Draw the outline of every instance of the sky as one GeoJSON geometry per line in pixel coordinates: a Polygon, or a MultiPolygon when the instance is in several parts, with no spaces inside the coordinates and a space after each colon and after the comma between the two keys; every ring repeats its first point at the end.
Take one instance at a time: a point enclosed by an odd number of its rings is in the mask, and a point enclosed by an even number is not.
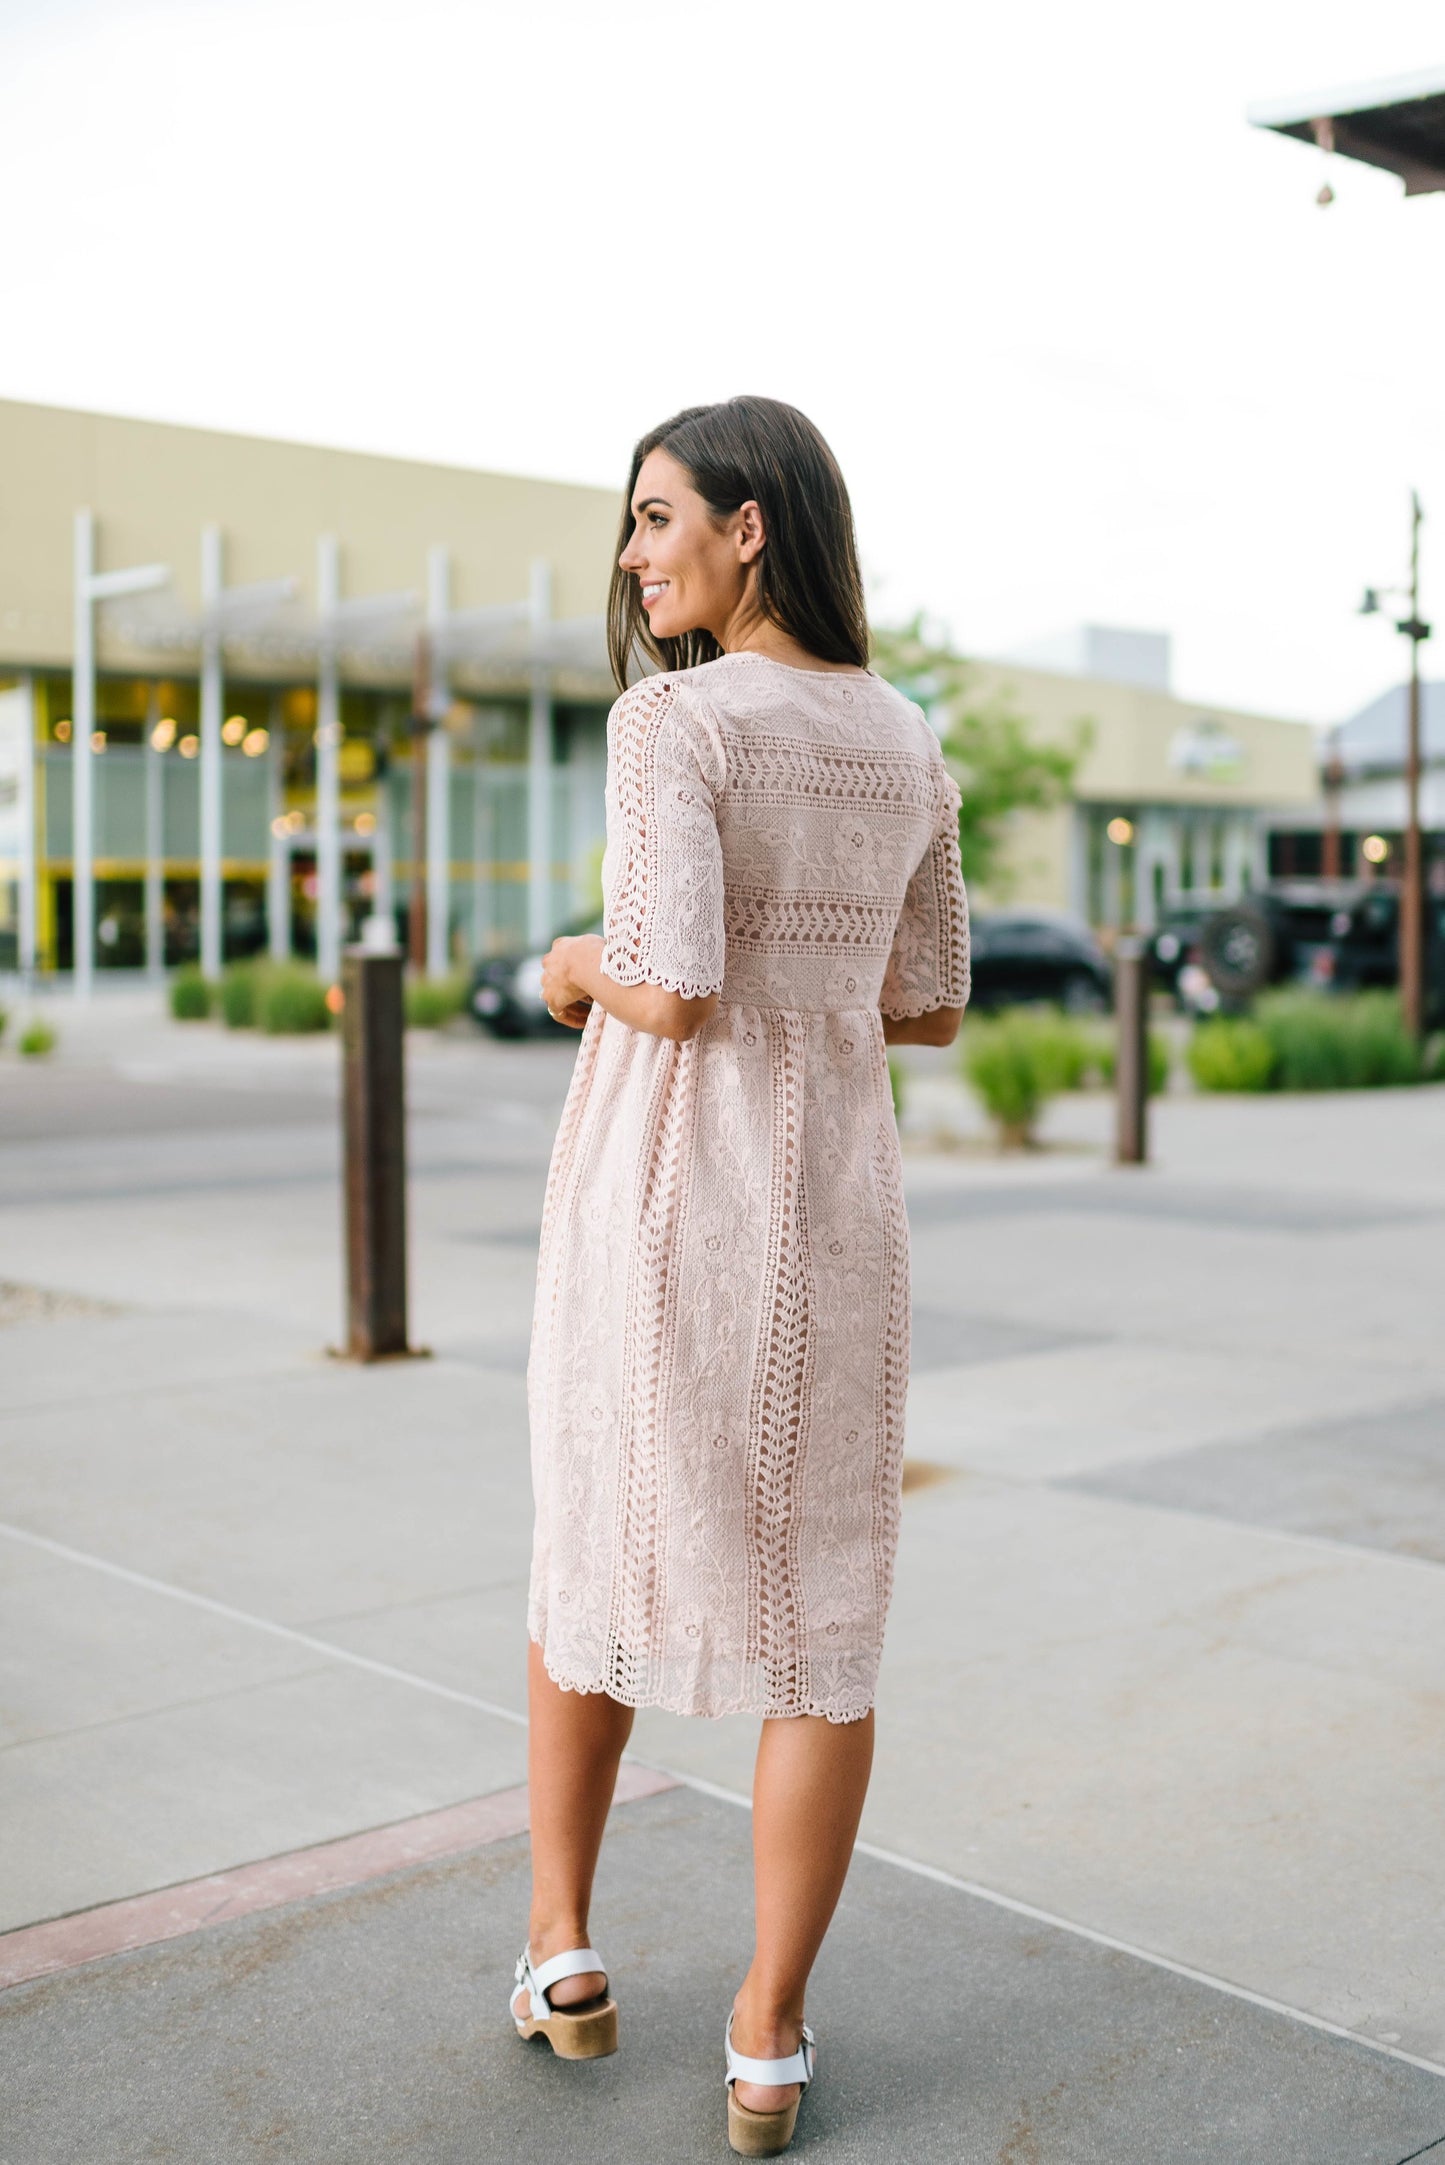
{"type": "Polygon", "coordinates": [[[1332,722],[1400,677],[1404,642],[1357,609],[1362,588],[1404,578],[1411,487],[1426,503],[1424,614],[1445,612],[1445,194],[1407,200],[1394,177],[1336,159],[1333,206],[1318,208],[1321,154],[1246,125],[1247,103],[1445,64],[1439,0],[1222,0],[1188,11],[1145,0],[1015,0],[1007,7],[929,0],[685,0],[628,9],[597,0],[0,0],[0,200],[11,206],[0,261],[0,395],[618,487],[635,437],[679,407],[748,390],[794,401],[823,428],[850,481],[874,615],[895,622],[920,609],[966,651],[987,655],[1084,621],[1170,631],[1177,689],[1189,699],[1332,722]]]}

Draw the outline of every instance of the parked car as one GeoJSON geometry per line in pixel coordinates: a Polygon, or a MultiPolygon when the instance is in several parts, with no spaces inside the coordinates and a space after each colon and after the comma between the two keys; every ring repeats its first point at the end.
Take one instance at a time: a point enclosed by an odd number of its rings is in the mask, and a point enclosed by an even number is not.
{"type": "Polygon", "coordinates": [[[1100,1012],[1110,1004],[1113,983],[1109,962],[1094,933],[1082,919],[1066,912],[1035,908],[1016,908],[978,914],[971,925],[972,978],[971,1005],[980,1008],[1035,1001],[1054,1002],[1075,1013],[1100,1012]]]}
{"type": "MultiPolygon", "coordinates": [[[[472,1016],[496,1038],[514,1039],[532,1035],[577,1035],[569,1026],[553,1020],[542,996],[542,963],[551,945],[550,939],[545,947],[517,955],[488,958],[475,967],[468,1002],[472,1016]]],[[[565,935],[601,934],[603,926],[601,914],[594,913],[559,929],[565,935]]]]}
{"type": "MultiPolygon", "coordinates": [[[[1315,962],[1315,981],[1343,992],[1397,986],[1399,979],[1399,941],[1400,903],[1398,885],[1374,880],[1360,895],[1331,915],[1329,946],[1315,962]]],[[[1425,1000],[1427,1028],[1445,1026],[1445,895],[1429,892],[1425,898],[1425,1000]]]]}
{"type": "Polygon", "coordinates": [[[1336,936],[1332,929],[1341,912],[1351,910],[1363,890],[1358,882],[1316,880],[1305,882],[1274,882],[1207,916],[1199,936],[1199,959],[1219,997],[1225,1004],[1237,1004],[1273,984],[1320,982],[1326,956],[1336,936]]]}

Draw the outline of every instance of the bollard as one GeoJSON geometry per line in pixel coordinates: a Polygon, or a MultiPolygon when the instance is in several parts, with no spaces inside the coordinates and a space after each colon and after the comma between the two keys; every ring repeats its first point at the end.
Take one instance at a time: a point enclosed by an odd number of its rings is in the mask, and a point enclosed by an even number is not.
{"type": "Polygon", "coordinates": [[[1115,1070],[1116,1092],[1116,1163],[1139,1164],[1147,1162],[1148,1047],[1147,1030],[1150,957],[1145,943],[1135,936],[1120,937],[1115,950],[1114,992],[1117,1033],[1115,1070]]]}
{"type": "Polygon", "coordinates": [[[383,952],[370,945],[346,947],[342,966],[344,1075],[344,1191],[347,1341],[342,1356],[363,1362],[412,1354],[407,1338],[407,1303],[403,963],[399,952],[383,952]]]}

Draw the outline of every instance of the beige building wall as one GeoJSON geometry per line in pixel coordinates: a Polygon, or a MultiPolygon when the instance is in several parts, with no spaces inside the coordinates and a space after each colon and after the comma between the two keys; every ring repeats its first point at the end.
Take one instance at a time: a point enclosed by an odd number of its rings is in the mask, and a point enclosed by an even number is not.
{"type": "Polygon", "coordinates": [[[1089,824],[1117,813],[1136,823],[1149,846],[1166,850],[1174,838],[1212,818],[1229,821],[1236,858],[1245,832],[1260,828],[1259,815],[1318,801],[1314,730],[1306,723],[1192,702],[1157,690],[1000,662],[976,664],[973,697],[1008,697],[1043,742],[1070,743],[1082,727],[1088,736],[1068,804],[1049,812],[1017,814],[1003,854],[1003,875],[993,896],[980,888],[976,898],[984,906],[1004,898],[1058,908],[1086,909],[1089,824]]]}
{"type": "MultiPolygon", "coordinates": [[[[210,522],[224,530],[228,586],[292,576],[300,582],[299,608],[315,613],[318,537],[329,532],[342,541],[342,596],[425,589],[427,548],[445,543],[452,555],[452,606],[464,609],[525,599],[530,561],[544,557],[552,569],[554,618],[586,617],[602,610],[615,543],[623,488],[612,491],[0,400],[0,665],[68,666],[71,658],[72,522],[75,510],[88,507],[98,519],[98,569],[158,561],[171,565],[176,596],[189,614],[198,611],[200,532],[210,522]]],[[[100,652],[103,667],[153,667],[155,656],[129,652],[108,635],[102,610],[100,652]]],[[[246,673],[239,657],[230,673],[246,673]]]]}

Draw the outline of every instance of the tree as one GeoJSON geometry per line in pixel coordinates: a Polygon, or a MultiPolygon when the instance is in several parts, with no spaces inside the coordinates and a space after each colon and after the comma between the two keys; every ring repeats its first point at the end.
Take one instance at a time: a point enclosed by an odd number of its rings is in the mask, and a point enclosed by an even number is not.
{"type": "Polygon", "coordinates": [[[885,678],[939,717],[944,754],[963,794],[959,825],[962,866],[966,881],[999,894],[1009,884],[1002,856],[1011,815],[1024,810],[1049,810],[1067,799],[1077,768],[1091,738],[1091,725],[1081,718],[1067,744],[1039,742],[1031,735],[1029,721],[1007,692],[980,692],[974,666],[950,647],[928,638],[920,613],[902,628],[874,628],[873,664],[885,678]]]}

